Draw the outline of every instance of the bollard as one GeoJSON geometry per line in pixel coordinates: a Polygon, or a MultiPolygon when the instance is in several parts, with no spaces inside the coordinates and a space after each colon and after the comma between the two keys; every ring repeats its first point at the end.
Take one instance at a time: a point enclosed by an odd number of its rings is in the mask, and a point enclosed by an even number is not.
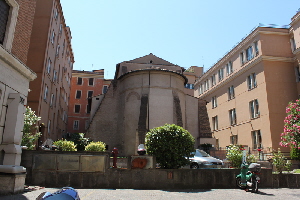
{"type": "Polygon", "coordinates": [[[117,162],[118,150],[115,146],[114,148],[111,153],[112,153],[113,159],[113,168],[117,168],[117,162]]]}

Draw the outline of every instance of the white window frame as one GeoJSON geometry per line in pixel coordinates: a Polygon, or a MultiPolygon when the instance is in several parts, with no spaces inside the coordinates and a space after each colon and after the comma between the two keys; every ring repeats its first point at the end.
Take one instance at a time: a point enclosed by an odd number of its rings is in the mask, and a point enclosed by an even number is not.
{"type": "Polygon", "coordinates": [[[74,120],[73,123],[73,130],[79,130],[79,120],[74,120]]]}
{"type": "Polygon", "coordinates": [[[255,56],[258,56],[259,54],[259,52],[258,41],[256,41],[255,40],[254,45],[255,56]]]}
{"type": "Polygon", "coordinates": [[[259,130],[254,130],[256,131],[251,131],[251,134],[253,146],[252,145],[253,149],[263,148],[262,147],[262,138],[261,131],[259,130]]]}
{"type": "Polygon", "coordinates": [[[218,74],[219,82],[223,80],[224,78],[224,68],[220,68],[218,71],[218,74]]]}
{"type": "Polygon", "coordinates": [[[50,58],[48,58],[47,67],[47,73],[50,74],[51,70],[51,64],[52,62],[50,58]]]}
{"type": "Polygon", "coordinates": [[[75,97],[75,99],[81,99],[82,95],[82,90],[76,90],[75,97]],[[80,92],[80,95],[79,96],[81,97],[77,98],[77,96],[80,92]]]}
{"type": "Polygon", "coordinates": [[[47,101],[48,91],[48,87],[49,86],[45,85],[44,96],[44,101],[48,102],[47,101]]]}
{"type": "Polygon", "coordinates": [[[294,37],[293,36],[290,40],[292,52],[293,52],[297,49],[296,44],[294,37]]]}
{"type": "Polygon", "coordinates": [[[216,85],[216,74],[213,74],[211,77],[211,84],[212,86],[216,85]]]}
{"type": "Polygon", "coordinates": [[[54,94],[52,92],[50,100],[50,107],[54,106],[53,105],[54,99],[54,94]]]}
{"type": "Polygon", "coordinates": [[[300,66],[298,66],[296,67],[295,68],[296,82],[300,82],[300,67],[299,69],[300,66]]]}
{"type": "Polygon", "coordinates": [[[231,135],[230,138],[230,143],[235,145],[238,144],[238,135],[231,135]]]}
{"type": "Polygon", "coordinates": [[[240,59],[241,65],[244,65],[245,63],[245,53],[243,50],[240,54],[240,59]]]}
{"type": "Polygon", "coordinates": [[[95,78],[89,78],[88,81],[88,86],[94,86],[95,78]],[[92,84],[90,84],[90,80],[93,80],[92,84]]]}
{"type": "Polygon", "coordinates": [[[247,78],[248,91],[249,90],[251,90],[257,87],[256,74],[255,73],[251,73],[247,78]]]}
{"type": "Polygon", "coordinates": [[[218,116],[217,115],[213,117],[212,118],[212,129],[215,130],[213,131],[218,130],[218,116]]]}
{"type": "Polygon", "coordinates": [[[228,90],[228,100],[231,100],[235,98],[234,86],[233,85],[229,87],[228,90]]]}
{"type": "Polygon", "coordinates": [[[74,107],[74,113],[80,113],[81,107],[81,105],[79,104],[75,104],[74,107]],[[79,106],[79,112],[76,112],[76,106],[79,106]]]}
{"type": "Polygon", "coordinates": [[[212,104],[212,108],[216,108],[217,106],[217,97],[215,96],[213,96],[211,100],[212,104]]]}
{"type": "Polygon", "coordinates": [[[259,104],[257,99],[255,99],[249,102],[250,115],[250,118],[253,119],[260,117],[259,104]]]}
{"type": "Polygon", "coordinates": [[[49,135],[51,131],[51,120],[48,120],[48,126],[47,129],[49,135]]]}
{"type": "Polygon", "coordinates": [[[249,61],[253,59],[254,57],[253,50],[253,46],[249,46],[246,50],[246,60],[249,61]]]}
{"type": "Polygon", "coordinates": [[[229,119],[231,127],[232,125],[236,125],[237,122],[236,117],[236,109],[234,108],[230,110],[229,111],[229,119]]]}
{"type": "Polygon", "coordinates": [[[228,76],[233,73],[232,63],[230,60],[226,65],[226,75],[228,76]]]}

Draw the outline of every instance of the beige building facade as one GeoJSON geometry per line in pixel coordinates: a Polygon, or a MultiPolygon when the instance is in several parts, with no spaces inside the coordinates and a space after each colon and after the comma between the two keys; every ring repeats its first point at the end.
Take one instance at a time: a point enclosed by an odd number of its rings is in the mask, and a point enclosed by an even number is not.
{"type": "Polygon", "coordinates": [[[247,146],[252,150],[263,149],[264,153],[269,153],[274,149],[281,148],[284,152],[290,149],[279,146],[280,139],[280,135],[283,131],[283,121],[286,115],[285,110],[288,102],[296,100],[299,96],[299,41],[299,21],[299,12],[292,19],[291,27],[278,28],[266,27],[258,27],[254,30],[206,72],[195,83],[195,91],[194,95],[207,102],[207,108],[212,135],[217,141],[216,147],[224,148],[230,144],[237,144],[247,146]]]}
{"type": "Polygon", "coordinates": [[[139,144],[144,144],[145,138],[145,134],[151,129],[155,127],[161,126],[167,123],[172,124],[176,124],[186,129],[194,136],[196,140],[199,138],[198,99],[185,93],[185,85],[189,82],[183,74],[184,69],[160,58],[152,54],[142,57],[117,64],[115,77],[107,92],[100,100],[99,106],[95,108],[96,112],[92,114],[91,123],[86,136],[91,138],[95,141],[100,141],[105,142],[108,146],[108,150],[112,150],[112,148],[117,147],[121,155],[126,156],[135,155],[139,144]]]}

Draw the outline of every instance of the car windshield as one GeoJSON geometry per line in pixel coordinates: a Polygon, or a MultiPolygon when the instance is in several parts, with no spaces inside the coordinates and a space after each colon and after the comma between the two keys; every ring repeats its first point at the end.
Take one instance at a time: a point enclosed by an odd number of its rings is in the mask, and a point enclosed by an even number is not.
{"type": "Polygon", "coordinates": [[[211,156],[204,151],[202,150],[196,150],[196,155],[195,153],[196,156],[205,157],[209,157],[211,156]]]}

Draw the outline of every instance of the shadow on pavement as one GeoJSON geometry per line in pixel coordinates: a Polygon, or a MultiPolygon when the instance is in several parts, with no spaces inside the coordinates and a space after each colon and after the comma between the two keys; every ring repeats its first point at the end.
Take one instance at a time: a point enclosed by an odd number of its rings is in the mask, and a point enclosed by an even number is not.
{"type": "Polygon", "coordinates": [[[161,191],[172,192],[187,193],[198,193],[209,192],[212,190],[210,189],[183,189],[181,190],[175,189],[173,190],[163,190],[161,191]]]}

